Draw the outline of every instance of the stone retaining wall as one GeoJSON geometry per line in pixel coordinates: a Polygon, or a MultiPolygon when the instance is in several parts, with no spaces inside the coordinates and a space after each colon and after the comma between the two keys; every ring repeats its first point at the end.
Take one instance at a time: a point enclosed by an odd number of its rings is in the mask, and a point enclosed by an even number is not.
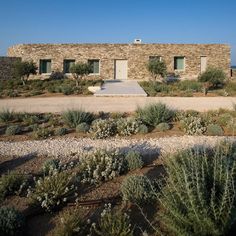
{"type": "Polygon", "coordinates": [[[16,57],[0,57],[0,79],[10,79],[14,77],[12,68],[14,63],[17,61],[21,60],[20,58],[16,57]]]}
{"type": "Polygon", "coordinates": [[[179,74],[186,78],[195,78],[199,75],[201,66],[200,61],[201,56],[207,56],[207,66],[222,68],[230,77],[230,66],[231,62],[230,57],[230,46],[222,44],[22,44],[13,46],[8,49],[8,56],[22,57],[23,60],[32,60],[39,66],[40,59],[51,59],[52,63],[51,67],[52,71],[63,71],[63,59],[74,59],[78,62],[87,62],[88,59],[100,59],[100,74],[95,76],[89,76],[89,78],[114,79],[115,63],[115,59],[124,59],[128,60],[128,79],[149,79],[150,75],[147,69],[147,65],[150,56],[161,56],[166,63],[168,72],[173,73],[174,71],[174,56],[185,56],[185,70],[179,74]]]}
{"type": "Polygon", "coordinates": [[[236,79],[236,68],[235,68],[231,70],[231,77],[236,79]]]}

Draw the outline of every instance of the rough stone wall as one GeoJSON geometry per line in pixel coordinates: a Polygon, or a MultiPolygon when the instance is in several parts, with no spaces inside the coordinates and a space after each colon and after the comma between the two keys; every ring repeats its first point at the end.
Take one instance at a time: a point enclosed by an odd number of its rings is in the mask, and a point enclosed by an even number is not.
{"type": "Polygon", "coordinates": [[[124,59],[128,60],[128,79],[149,79],[150,75],[147,69],[147,64],[149,60],[149,56],[161,56],[167,65],[168,72],[173,73],[174,71],[174,56],[185,56],[185,70],[180,73],[181,77],[188,78],[196,78],[200,72],[200,56],[207,56],[207,66],[212,66],[222,68],[230,77],[230,66],[231,62],[230,57],[230,46],[223,44],[24,44],[12,46],[8,50],[8,56],[13,56],[22,57],[22,60],[33,60],[39,67],[39,59],[52,59],[52,71],[63,71],[63,59],[74,59],[78,62],[87,62],[88,59],[100,59],[100,75],[87,76],[91,78],[114,79],[115,68],[114,67],[116,59],[124,59]]]}
{"type": "Polygon", "coordinates": [[[9,79],[13,78],[13,72],[12,68],[14,63],[17,61],[21,60],[20,58],[16,57],[0,57],[0,79],[9,79]]]}

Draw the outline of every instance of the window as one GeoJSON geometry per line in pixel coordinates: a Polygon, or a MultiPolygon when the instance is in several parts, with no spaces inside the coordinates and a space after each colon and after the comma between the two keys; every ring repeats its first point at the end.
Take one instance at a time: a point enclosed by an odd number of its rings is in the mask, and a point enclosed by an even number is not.
{"type": "Polygon", "coordinates": [[[66,73],[70,73],[70,70],[71,66],[75,64],[75,60],[66,60],[68,59],[64,60],[63,67],[63,72],[66,73]]]}
{"type": "Polygon", "coordinates": [[[149,56],[149,61],[157,61],[155,60],[160,61],[161,61],[161,56],[149,56]]]}
{"type": "Polygon", "coordinates": [[[40,60],[40,73],[51,73],[51,60],[49,59],[45,59],[47,60],[40,60]]]}
{"type": "Polygon", "coordinates": [[[174,57],[174,70],[184,70],[185,66],[185,57],[180,56],[182,57],[174,57]]]}
{"type": "Polygon", "coordinates": [[[92,71],[91,75],[92,74],[99,74],[100,73],[100,69],[99,66],[100,68],[99,61],[100,60],[95,59],[97,60],[88,60],[88,63],[91,65],[92,71]]]}

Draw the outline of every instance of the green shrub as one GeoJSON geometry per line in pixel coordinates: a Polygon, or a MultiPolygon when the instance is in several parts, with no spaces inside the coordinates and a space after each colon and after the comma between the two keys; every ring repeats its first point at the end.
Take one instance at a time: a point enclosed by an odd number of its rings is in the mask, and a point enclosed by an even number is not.
{"type": "Polygon", "coordinates": [[[33,125],[29,125],[28,128],[29,131],[36,131],[39,127],[39,125],[37,124],[31,124],[33,125]]]}
{"type": "Polygon", "coordinates": [[[53,233],[54,236],[75,236],[73,235],[82,236],[89,235],[88,228],[88,223],[86,222],[85,221],[80,212],[80,209],[76,208],[75,209],[69,210],[67,210],[60,215],[60,222],[57,224],[53,233]]]}
{"type": "Polygon", "coordinates": [[[183,151],[173,155],[165,159],[166,172],[167,176],[163,184],[159,198],[160,210],[157,215],[160,225],[164,226],[163,229],[167,235],[186,235],[199,236],[216,235],[214,236],[226,235],[235,224],[236,195],[235,191],[236,171],[236,149],[235,144],[230,144],[225,142],[211,149],[207,148],[183,151]]]}
{"type": "Polygon", "coordinates": [[[222,128],[217,124],[209,124],[207,127],[207,134],[213,136],[220,136],[224,134],[224,132],[222,128]]]}
{"type": "Polygon", "coordinates": [[[133,170],[137,169],[142,168],[144,164],[142,158],[142,157],[139,152],[133,151],[129,151],[125,156],[125,158],[127,162],[128,168],[129,170],[133,170]]]}
{"type": "Polygon", "coordinates": [[[129,176],[122,182],[121,189],[122,197],[124,201],[128,201],[134,203],[140,204],[144,204],[150,202],[151,202],[156,198],[156,194],[153,186],[150,180],[145,176],[141,176],[133,175],[134,176],[129,176]]]}
{"type": "Polygon", "coordinates": [[[42,169],[43,174],[46,175],[53,174],[54,171],[58,171],[59,170],[60,162],[58,159],[48,159],[50,160],[46,160],[43,164],[42,169]]]}
{"type": "Polygon", "coordinates": [[[2,109],[4,110],[0,111],[0,122],[6,122],[13,121],[15,118],[16,113],[7,109],[2,109]]]}
{"type": "Polygon", "coordinates": [[[53,132],[51,129],[43,127],[38,127],[37,129],[33,131],[33,138],[38,139],[45,139],[51,136],[52,136],[53,132]]]}
{"type": "Polygon", "coordinates": [[[80,158],[79,165],[79,171],[81,182],[84,183],[97,184],[104,181],[110,180],[124,173],[127,169],[127,168],[124,156],[122,155],[117,151],[98,150],[94,152],[86,155],[80,158]]]}
{"type": "Polygon", "coordinates": [[[18,91],[16,90],[11,90],[7,91],[7,96],[12,97],[18,97],[19,95],[18,91]]]}
{"type": "Polygon", "coordinates": [[[15,236],[22,235],[23,231],[23,228],[25,224],[25,221],[23,215],[19,212],[13,208],[4,206],[0,208],[0,235],[5,236],[15,236]]]}
{"type": "Polygon", "coordinates": [[[51,211],[60,206],[68,201],[68,197],[72,196],[74,194],[76,189],[74,185],[75,181],[75,176],[70,173],[66,172],[54,172],[52,175],[46,176],[44,178],[40,178],[35,182],[35,186],[34,188],[30,188],[29,187],[27,196],[28,196],[32,204],[39,205],[44,209],[47,211],[51,211]]]}
{"type": "Polygon", "coordinates": [[[197,81],[193,80],[182,80],[184,81],[180,81],[176,84],[179,89],[183,91],[188,91],[201,92],[202,90],[202,84],[197,81]]]}
{"type": "Polygon", "coordinates": [[[74,128],[78,125],[84,122],[90,124],[94,119],[94,117],[93,113],[82,111],[84,110],[68,110],[62,114],[62,116],[64,120],[69,127],[74,128]]]}
{"type": "Polygon", "coordinates": [[[8,135],[16,135],[21,133],[21,127],[18,125],[10,125],[12,126],[8,126],[5,131],[5,134],[8,135]]]}
{"type": "Polygon", "coordinates": [[[117,130],[118,134],[124,136],[129,136],[138,133],[139,129],[139,126],[142,124],[141,121],[138,120],[133,118],[120,118],[117,122],[117,130]]]}
{"type": "Polygon", "coordinates": [[[164,132],[170,129],[170,125],[169,124],[164,122],[165,123],[161,123],[156,126],[156,130],[162,132],[164,132]]]}
{"type": "Polygon", "coordinates": [[[150,82],[150,86],[152,86],[154,90],[158,93],[169,93],[170,91],[171,90],[169,85],[161,83],[156,82],[152,82],[151,84],[150,82]]]}
{"type": "Polygon", "coordinates": [[[40,122],[40,118],[39,116],[34,114],[33,114],[26,113],[22,114],[20,118],[24,123],[28,125],[32,125],[40,122]]]}
{"type": "Polygon", "coordinates": [[[76,126],[76,132],[81,133],[85,133],[89,131],[90,127],[87,123],[84,122],[76,126]]]}
{"type": "Polygon", "coordinates": [[[140,119],[147,125],[154,127],[156,127],[159,123],[166,122],[170,121],[174,116],[174,111],[170,110],[166,105],[161,103],[156,103],[158,104],[154,104],[148,105],[143,108],[138,108],[136,112],[139,119],[140,119]]]}
{"type": "Polygon", "coordinates": [[[74,93],[74,88],[72,86],[68,85],[62,85],[60,89],[63,94],[66,95],[70,95],[74,93]]]}
{"type": "Polygon", "coordinates": [[[139,126],[138,133],[143,134],[145,134],[149,132],[148,127],[144,124],[142,124],[139,126]]]}
{"type": "Polygon", "coordinates": [[[218,87],[223,86],[226,79],[226,76],[222,69],[215,68],[207,68],[207,70],[200,75],[198,79],[201,82],[209,83],[209,86],[213,88],[217,88],[218,87]]]}
{"type": "Polygon", "coordinates": [[[90,128],[90,132],[94,138],[103,139],[103,138],[107,138],[113,136],[117,133],[117,129],[116,122],[112,119],[108,119],[104,120],[100,119],[96,119],[92,124],[90,128]]]}
{"type": "Polygon", "coordinates": [[[23,188],[26,187],[27,181],[26,177],[23,175],[19,174],[16,172],[12,171],[7,174],[3,174],[0,178],[0,199],[3,200],[6,196],[18,193],[20,193],[23,188]]]}
{"type": "Polygon", "coordinates": [[[231,114],[227,113],[223,113],[222,115],[221,113],[217,119],[217,122],[218,124],[223,126],[227,126],[227,125],[233,118],[233,116],[231,114]]]}
{"type": "Polygon", "coordinates": [[[94,230],[98,236],[133,236],[133,230],[131,227],[129,216],[121,211],[112,211],[111,209],[111,205],[110,204],[106,205],[105,206],[105,207],[102,213],[101,212],[101,217],[98,223],[98,227],[94,225],[94,230]]]}
{"type": "Polygon", "coordinates": [[[205,133],[206,131],[206,126],[202,118],[201,117],[193,116],[189,115],[189,116],[183,118],[180,122],[181,127],[186,134],[191,135],[201,135],[205,133]]]}
{"type": "Polygon", "coordinates": [[[55,130],[55,135],[60,136],[66,135],[68,133],[68,129],[64,127],[61,127],[55,130]]]}

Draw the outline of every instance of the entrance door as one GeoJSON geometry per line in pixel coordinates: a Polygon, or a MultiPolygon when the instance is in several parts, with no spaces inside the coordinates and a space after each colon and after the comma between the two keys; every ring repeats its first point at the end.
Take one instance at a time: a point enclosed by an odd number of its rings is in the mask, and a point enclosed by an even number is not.
{"type": "Polygon", "coordinates": [[[117,79],[122,80],[127,79],[127,60],[115,60],[115,79],[117,79]]]}
{"type": "Polygon", "coordinates": [[[205,72],[207,67],[207,57],[205,56],[201,56],[201,73],[205,72]]]}

